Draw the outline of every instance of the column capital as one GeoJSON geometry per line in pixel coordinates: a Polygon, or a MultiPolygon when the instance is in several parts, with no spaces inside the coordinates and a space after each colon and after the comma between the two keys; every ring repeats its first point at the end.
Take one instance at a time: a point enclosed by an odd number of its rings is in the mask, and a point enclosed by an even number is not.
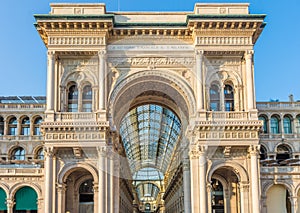
{"type": "Polygon", "coordinates": [[[105,57],[107,53],[107,51],[103,49],[104,50],[99,50],[98,52],[98,56],[101,57],[105,57]]]}
{"type": "Polygon", "coordinates": [[[254,54],[254,50],[246,50],[245,53],[244,57],[245,55],[245,59],[252,59],[252,57],[254,54]]]}
{"type": "Polygon", "coordinates": [[[204,50],[200,50],[196,49],[195,52],[195,54],[199,56],[203,56],[204,52],[204,50]]]}
{"type": "Polygon", "coordinates": [[[260,151],[260,145],[250,145],[248,149],[249,154],[252,155],[258,155],[260,151]]]}
{"type": "Polygon", "coordinates": [[[239,186],[241,192],[248,192],[249,190],[249,184],[247,183],[240,183],[239,186]]]}
{"type": "Polygon", "coordinates": [[[104,157],[108,156],[107,155],[107,147],[97,147],[97,151],[99,156],[104,157]]]}
{"type": "Polygon", "coordinates": [[[53,61],[55,56],[55,51],[50,50],[48,51],[47,52],[48,58],[52,59],[53,61]]]}
{"type": "Polygon", "coordinates": [[[190,157],[193,159],[199,158],[201,156],[206,155],[206,154],[208,147],[207,145],[193,145],[191,148],[191,149],[189,153],[190,157]]]}
{"type": "Polygon", "coordinates": [[[14,199],[6,199],[6,203],[8,208],[13,208],[13,207],[15,204],[14,199]]]}
{"type": "Polygon", "coordinates": [[[44,147],[44,152],[46,157],[53,157],[54,155],[54,147],[44,147]]]}
{"type": "Polygon", "coordinates": [[[66,191],[67,187],[67,185],[63,183],[64,184],[57,184],[56,188],[57,188],[58,193],[64,193],[66,191]]]}

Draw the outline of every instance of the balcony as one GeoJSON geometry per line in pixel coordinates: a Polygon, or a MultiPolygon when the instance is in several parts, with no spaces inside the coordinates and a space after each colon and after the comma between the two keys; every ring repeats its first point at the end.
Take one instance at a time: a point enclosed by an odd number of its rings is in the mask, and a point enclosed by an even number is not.
{"type": "Polygon", "coordinates": [[[228,120],[248,120],[250,118],[249,113],[250,112],[223,112],[211,111],[206,113],[206,117],[208,121],[221,120],[221,121],[228,120]]]}
{"type": "Polygon", "coordinates": [[[96,119],[96,114],[91,112],[82,112],[78,113],[70,112],[63,112],[61,113],[55,113],[55,120],[58,121],[91,121],[91,120],[95,121],[96,119]]]}

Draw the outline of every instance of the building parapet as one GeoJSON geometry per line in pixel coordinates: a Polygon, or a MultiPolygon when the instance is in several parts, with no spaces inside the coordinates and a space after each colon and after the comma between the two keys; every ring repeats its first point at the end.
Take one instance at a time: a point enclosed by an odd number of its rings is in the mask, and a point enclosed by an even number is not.
{"type": "Polygon", "coordinates": [[[257,102],[256,106],[259,111],[262,110],[266,111],[277,110],[300,110],[300,102],[257,102]]]}

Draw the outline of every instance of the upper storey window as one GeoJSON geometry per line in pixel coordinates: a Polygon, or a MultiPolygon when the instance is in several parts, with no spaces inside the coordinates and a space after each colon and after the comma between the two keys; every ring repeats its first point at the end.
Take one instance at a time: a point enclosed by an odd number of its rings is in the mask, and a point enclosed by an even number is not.
{"type": "Polygon", "coordinates": [[[3,135],[4,135],[4,121],[3,117],[0,117],[0,136],[3,135]]]}
{"type": "Polygon", "coordinates": [[[300,134],[300,116],[299,114],[296,118],[295,122],[296,132],[298,134],[300,134]]]}
{"type": "Polygon", "coordinates": [[[28,117],[26,117],[22,119],[21,130],[21,135],[30,135],[30,121],[28,117]]]}
{"type": "Polygon", "coordinates": [[[280,133],[279,128],[279,120],[276,116],[272,116],[270,121],[271,125],[271,133],[274,134],[278,134],[280,133]]]}
{"type": "Polygon", "coordinates": [[[210,89],[210,110],[213,111],[219,111],[220,109],[220,98],[219,89],[217,85],[212,85],[210,89]]]}
{"type": "Polygon", "coordinates": [[[12,153],[12,160],[25,160],[25,150],[23,148],[19,147],[15,149],[14,149],[12,153]]]}
{"type": "Polygon", "coordinates": [[[76,85],[73,85],[69,87],[68,96],[68,112],[78,112],[78,89],[76,85]]]}
{"type": "Polygon", "coordinates": [[[225,111],[234,111],[234,94],[233,89],[231,85],[225,85],[224,90],[224,95],[225,107],[225,111]]]}
{"type": "Polygon", "coordinates": [[[42,118],[41,117],[37,117],[34,121],[34,135],[41,135],[40,129],[41,121],[42,123],[42,118]]]}
{"type": "Polygon", "coordinates": [[[85,112],[92,112],[92,89],[90,85],[88,85],[84,87],[82,93],[82,111],[85,112]]]}
{"type": "Polygon", "coordinates": [[[267,120],[265,116],[259,116],[259,120],[262,120],[263,122],[263,128],[262,126],[263,130],[263,133],[268,133],[268,129],[267,120]]]}
{"type": "Polygon", "coordinates": [[[8,135],[17,135],[17,123],[18,123],[16,118],[14,117],[13,117],[9,120],[8,125],[8,135]]]}
{"type": "Polygon", "coordinates": [[[290,117],[286,116],[284,116],[283,123],[284,133],[287,134],[291,134],[292,132],[292,123],[290,117]]]}

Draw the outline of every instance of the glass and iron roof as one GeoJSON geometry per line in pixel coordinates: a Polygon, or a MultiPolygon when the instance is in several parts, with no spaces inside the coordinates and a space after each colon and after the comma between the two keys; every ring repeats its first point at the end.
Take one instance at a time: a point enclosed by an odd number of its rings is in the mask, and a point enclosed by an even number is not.
{"type": "Polygon", "coordinates": [[[129,111],[121,121],[120,132],[132,175],[133,180],[136,185],[137,193],[140,201],[147,201],[156,200],[158,194],[160,190],[159,186],[152,183],[162,181],[170,163],[174,150],[180,136],[181,130],[181,124],[179,119],[175,113],[168,109],[162,106],[153,104],[145,104],[137,107],[129,111]]]}
{"type": "Polygon", "coordinates": [[[137,193],[140,200],[141,201],[147,202],[148,201],[152,201],[156,200],[157,197],[160,191],[159,187],[152,183],[143,183],[138,185],[136,191],[137,189],[137,193]]]}
{"type": "Polygon", "coordinates": [[[46,97],[44,96],[11,96],[3,97],[5,96],[0,96],[0,103],[7,104],[45,104],[46,102],[46,97]]]}
{"type": "Polygon", "coordinates": [[[170,110],[161,106],[152,104],[148,104],[146,105],[138,106],[125,115],[121,123],[120,131],[126,154],[130,164],[131,172],[134,173],[143,168],[150,167],[155,168],[164,173],[165,173],[169,164],[175,146],[180,134],[181,128],[181,124],[179,118],[170,110]]]}

